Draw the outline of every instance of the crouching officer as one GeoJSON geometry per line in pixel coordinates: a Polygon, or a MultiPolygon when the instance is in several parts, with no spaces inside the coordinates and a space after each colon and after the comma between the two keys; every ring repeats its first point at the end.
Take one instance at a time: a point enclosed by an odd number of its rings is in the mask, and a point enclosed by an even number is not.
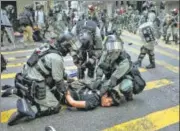
{"type": "MultiPolygon", "coordinates": [[[[15,86],[19,83],[24,86],[33,87],[30,85],[35,84],[34,89],[29,89],[31,93],[34,92],[33,95],[31,94],[27,94],[32,96],[35,105],[35,107],[28,102],[24,104],[28,106],[32,113],[33,111],[36,119],[36,117],[45,116],[58,113],[61,107],[60,105],[60,101],[62,96],[66,89],[64,88],[66,87],[64,81],[64,72],[63,57],[67,55],[70,51],[74,42],[72,42],[72,36],[74,36],[70,33],[65,33],[67,34],[62,35],[60,39],[53,45],[46,44],[42,46],[39,48],[37,48],[28,60],[26,64],[24,65],[22,73],[17,74],[16,77],[15,82],[15,86]],[[52,93],[52,90],[56,90],[53,92],[58,92],[58,94],[56,95],[52,93]]],[[[22,95],[16,86],[17,90],[17,95],[21,97],[23,96],[22,95]]],[[[13,125],[13,124],[10,120],[9,125],[13,125]]],[[[22,97],[26,98],[26,96],[22,97]]],[[[30,101],[32,100],[27,100],[30,101]]],[[[23,103],[25,102],[20,102],[23,103]]],[[[29,113],[28,111],[27,114],[29,113]]]]}
{"type": "Polygon", "coordinates": [[[91,78],[95,77],[94,76],[94,71],[96,63],[96,59],[97,60],[100,58],[102,49],[102,40],[100,30],[95,22],[91,20],[81,20],[83,21],[78,21],[76,25],[73,28],[71,32],[77,39],[76,43],[77,42],[79,42],[79,44],[80,50],[71,52],[71,54],[73,58],[74,63],[78,66],[78,77],[79,79],[83,79],[84,77],[84,72],[87,67],[88,71],[88,76],[91,78]]]}
{"type": "Polygon", "coordinates": [[[114,35],[109,35],[106,40],[104,44],[105,52],[104,50],[101,58],[98,64],[98,66],[96,70],[96,79],[97,83],[95,83],[96,86],[98,82],[102,83],[101,86],[101,92],[106,92],[107,90],[115,88],[115,87],[118,88],[125,97],[126,100],[128,101],[134,99],[132,98],[132,94],[133,86],[132,81],[127,74],[129,73],[131,66],[130,56],[123,50],[123,47],[121,42],[118,42],[118,38],[114,35]]]}

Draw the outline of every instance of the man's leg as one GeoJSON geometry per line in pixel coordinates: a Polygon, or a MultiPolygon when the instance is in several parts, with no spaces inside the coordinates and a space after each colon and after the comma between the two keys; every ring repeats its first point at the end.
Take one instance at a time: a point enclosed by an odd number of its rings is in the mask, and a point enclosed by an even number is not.
{"type": "Polygon", "coordinates": [[[154,50],[149,50],[148,52],[150,63],[151,64],[145,67],[148,69],[155,68],[156,67],[155,64],[155,57],[154,50]]]}
{"type": "Polygon", "coordinates": [[[171,33],[171,27],[168,27],[167,29],[166,40],[166,44],[169,44],[170,40],[169,40],[171,36],[172,31],[171,33]]]}
{"type": "Polygon", "coordinates": [[[33,30],[31,26],[27,26],[26,28],[28,36],[27,38],[29,42],[31,42],[32,45],[34,43],[33,36],[33,30]]]}
{"type": "Polygon", "coordinates": [[[45,99],[41,100],[35,99],[35,100],[40,106],[40,110],[42,111],[38,112],[37,113],[37,117],[50,115],[54,114],[59,113],[59,112],[61,108],[61,107],[58,100],[56,99],[54,95],[51,91],[47,85],[46,88],[46,95],[45,99]]]}
{"type": "Polygon", "coordinates": [[[147,50],[144,46],[142,47],[141,47],[140,51],[140,55],[138,56],[138,60],[134,63],[138,64],[139,67],[143,66],[142,65],[142,61],[144,58],[147,52],[147,50]]]}
{"type": "Polygon", "coordinates": [[[3,47],[4,45],[3,44],[4,40],[3,42],[4,34],[4,29],[1,29],[1,44],[2,42],[1,46],[3,47]]]}

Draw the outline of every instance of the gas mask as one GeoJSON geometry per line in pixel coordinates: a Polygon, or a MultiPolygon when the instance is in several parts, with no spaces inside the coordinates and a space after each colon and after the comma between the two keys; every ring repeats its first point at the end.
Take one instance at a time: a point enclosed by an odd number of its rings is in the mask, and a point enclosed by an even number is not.
{"type": "Polygon", "coordinates": [[[79,39],[80,44],[81,42],[81,49],[86,50],[92,47],[93,45],[93,40],[92,42],[93,39],[91,35],[91,33],[86,30],[87,31],[81,31],[78,37],[79,39]]]}
{"type": "Polygon", "coordinates": [[[60,52],[62,56],[65,56],[73,50],[78,50],[79,46],[78,43],[77,43],[75,38],[72,33],[66,32],[68,33],[66,33],[58,39],[55,45],[56,47],[60,52]]]}

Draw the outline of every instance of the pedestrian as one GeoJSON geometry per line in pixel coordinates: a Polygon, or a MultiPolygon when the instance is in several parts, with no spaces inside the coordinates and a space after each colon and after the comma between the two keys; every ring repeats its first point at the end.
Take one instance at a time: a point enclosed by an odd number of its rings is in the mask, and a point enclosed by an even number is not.
{"type": "Polygon", "coordinates": [[[34,44],[33,35],[33,18],[32,14],[30,10],[30,5],[26,5],[23,12],[19,15],[19,23],[21,27],[21,31],[23,32],[23,41],[25,45],[30,44],[34,44]]]}

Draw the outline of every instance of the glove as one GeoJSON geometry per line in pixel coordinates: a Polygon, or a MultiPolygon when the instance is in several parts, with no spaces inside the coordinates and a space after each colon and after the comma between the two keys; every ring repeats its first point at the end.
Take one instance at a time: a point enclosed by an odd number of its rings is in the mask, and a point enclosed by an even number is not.
{"type": "Polygon", "coordinates": [[[64,94],[67,92],[68,86],[65,82],[64,84],[64,80],[59,80],[61,81],[56,82],[56,87],[58,92],[64,94]]]}
{"type": "Polygon", "coordinates": [[[71,83],[75,81],[75,80],[71,78],[67,78],[67,83],[71,83]]]}
{"type": "Polygon", "coordinates": [[[91,85],[91,89],[99,89],[99,88],[101,85],[101,80],[100,79],[98,80],[93,81],[91,85]]]}
{"type": "Polygon", "coordinates": [[[110,70],[110,68],[109,64],[103,63],[102,62],[99,66],[101,69],[106,70],[110,70]]]}
{"type": "Polygon", "coordinates": [[[78,56],[74,55],[75,56],[72,56],[74,64],[77,65],[79,64],[79,60],[78,56]]]}
{"type": "Polygon", "coordinates": [[[95,61],[93,59],[89,59],[89,60],[85,62],[85,66],[87,67],[91,67],[94,63],[95,65],[95,61]]]}
{"type": "Polygon", "coordinates": [[[110,83],[112,84],[109,84],[113,87],[115,87],[117,84],[117,78],[113,76],[111,76],[110,83]]]}

